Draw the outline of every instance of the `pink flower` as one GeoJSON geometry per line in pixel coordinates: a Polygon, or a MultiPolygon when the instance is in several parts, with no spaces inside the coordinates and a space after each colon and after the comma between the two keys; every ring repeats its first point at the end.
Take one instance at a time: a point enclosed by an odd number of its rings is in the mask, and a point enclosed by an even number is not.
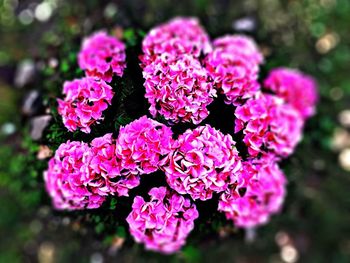
{"type": "Polygon", "coordinates": [[[243,130],[244,137],[243,141],[247,145],[249,154],[254,157],[255,156],[266,151],[270,151],[278,156],[285,157],[291,154],[302,137],[303,124],[303,120],[298,111],[297,111],[290,105],[284,103],[282,99],[276,96],[260,93],[250,99],[244,104],[236,108],[235,115],[237,118],[235,121],[235,132],[243,130]]]}
{"type": "Polygon", "coordinates": [[[51,197],[55,208],[60,210],[64,209],[68,210],[99,208],[106,198],[98,194],[98,190],[93,182],[94,179],[87,165],[91,157],[91,152],[89,147],[86,143],[80,142],[68,142],[61,144],[56,151],[54,156],[49,162],[48,170],[44,172],[44,179],[47,191],[51,197]]]}
{"type": "Polygon", "coordinates": [[[108,82],[112,81],[113,73],[120,77],[122,76],[126,65],[125,59],[126,59],[125,49],[125,45],[120,41],[113,36],[109,36],[106,32],[101,31],[93,34],[84,40],[82,46],[81,50],[78,56],[78,61],[80,68],[86,71],[87,76],[90,76],[100,78],[108,82]]]}
{"type": "Polygon", "coordinates": [[[253,40],[247,37],[239,35],[234,36],[226,36],[219,38],[214,41],[214,50],[205,57],[205,65],[209,75],[210,75],[213,80],[215,86],[221,93],[225,95],[225,103],[230,104],[239,105],[242,100],[252,97],[260,88],[258,81],[259,64],[263,63],[263,57],[253,40]]]}
{"type": "Polygon", "coordinates": [[[178,56],[176,60],[167,59],[164,57],[158,57],[155,61],[144,68],[143,75],[145,79],[146,97],[151,105],[149,110],[154,117],[159,113],[166,119],[175,123],[182,122],[192,122],[197,125],[208,116],[209,112],[206,107],[211,103],[216,95],[216,91],[210,81],[206,71],[201,65],[198,59],[188,55],[178,56]]]}
{"type": "Polygon", "coordinates": [[[267,78],[264,82],[264,85],[266,88],[271,90],[281,97],[288,103],[295,107],[301,114],[305,118],[312,116],[315,112],[315,106],[318,99],[317,84],[313,78],[300,72],[296,70],[285,68],[277,68],[272,70],[267,78]]]}
{"type": "Polygon", "coordinates": [[[158,188],[152,188],[149,193],[150,197],[150,201],[146,202],[142,197],[138,196],[135,197],[131,212],[126,219],[129,225],[131,234],[135,237],[136,242],[145,244],[146,249],[161,252],[167,254],[173,253],[180,249],[185,243],[187,237],[194,227],[194,221],[198,216],[198,212],[195,205],[191,204],[190,200],[171,191],[166,189],[165,187],[160,187],[158,188]]]}
{"type": "Polygon", "coordinates": [[[172,142],[172,132],[170,128],[158,122],[144,116],[139,119],[132,122],[124,127],[121,127],[116,143],[116,155],[120,160],[122,169],[121,174],[128,174],[130,173],[135,175],[144,174],[149,174],[156,171],[158,169],[159,163],[171,150],[172,142]]]}
{"type": "Polygon", "coordinates": [[[62,116],[64,124],[69,131],[74,131],[80,128],[80,130],[86,133],[90,133],[90,126],[96,122],[98,122],[103,119],[102,113],[108,106],[110,104],[114,94],[111,87],[102,80],[98,80],[91,77],[84,77],[86,78],[76,79],[72,81],[68,81],[64,82],[63,93],[65,96],[64,100],[58,99],[58,112],[62,116]]]}
{"type": "Polygon", "coordinates": [[[90,185],[96,188],[98,194],[103,195],[116,194],[119,196],[128,196],[128,191],[133,188],[139,185],[140,181],[139,176],[130,173],[126,175],[121,175],[121,170],[124,169],[121,165],[121,160],[117,157],[115,152],[116,148],[116,144],[114,139],[112,138],[112,134],[108,133],[102,137],[95,138],[91,143],[91,148],[92,156],[89,163],[89,167],[92,173],[95,175],[93,181],[90,182],[90,185]]]}
{"type": "Polygon", "coordinates": [[[283,173],[271,157],[266,156],[259,160],[253,159],[243,163],[243,168],[241,173],[240,180],[229,186],[229,188],[220,196],[218,210],[225,213],[227,219],[231,219],[237,227],[250,228],[267,223],[271,215],[280,211],[286,194],[286,183],[287,181],[283,173]]]}
{"type": "Polygon", "coordinates": [[[195,130],[187,130],[184,134],[180,135],[178,139],[174,144],[174,148],[163,163],[162,169],[164,169],[169,186],[175,190],[180,194],[189,194],[194,199],[199,199],[204,200],[211,199],[214,192],[217,193],[224,191],[235,179],[236,174],[241,170],[241,160],[235,147],[235,143],[230,135],[225,135],[206,124],[206,126],[198,126],[195,130]]]}
{"type": "Polygon", "coordinates": [[[254,64],[258,65],[263,63],[264,62],[264,58],[257,45],[253,39],[247,36],[243,35],[225,35],[227,36],[220,37],[214,40],[214,48],[216,49],[220,49],[236,53],[241,55],[251,62],[253,64],[254,64]]]}
{"type": "Polygon", "coordinates": [[[152,29],[143,40],[142,47],[143,54],[140,58],[142,62],[142,68],[150,64],[160,56],[172,57],[173,58],[179,55],[187,54],[198,58],[202,53],[207,54],[211,49],[211,47],[208,35],[201,26],[196,18],[189,18],[177,17],[164,24],[158,26],[152,29]]]}

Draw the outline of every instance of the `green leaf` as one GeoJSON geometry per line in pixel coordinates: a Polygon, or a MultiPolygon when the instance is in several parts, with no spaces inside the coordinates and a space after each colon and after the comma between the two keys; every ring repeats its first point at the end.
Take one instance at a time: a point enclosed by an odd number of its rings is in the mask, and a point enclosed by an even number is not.
{"type": "Polygon", "coordinates": [[[122,226],[118,226],[117,229],[117,236],[124,238],[125,238],[127,233],[125,229],[126,228],[122,226]]]}
{"type": "Polygon", "coordinates": [[[110,209],[113,210],[116,208],[117,200],[118,199],[112,198],[110,204],[110,209]]]}
{"type": "Polygon", "coordinates": [[[183,254],[185,258],[186,262],[194,263],[196,262],[200,262],[201,260],[201,258],[200,251],[196,248],[190,245],[187,245],[183,250],[183,254]]]}
{"type": "Polygon", "coordinates": [[[135,46],[136,44],[136,42],[137,38],[134,30],[132,29],[126,29],[124,32],[124,38],[128,46],[135,46]]]}
{"type": "Polygon", "coordinates": [[[69,69],[69,65],[66,60],[62,60],[62,62],[60,66],[60,70],[63,72],[68,72],[69,69]]]}
{"type": "Polygon", "coordinates": [[[101,217],[98,215],[97,215],[93,217],[94,221],[97,223],[99,223],[101,221],[101,217]]]}
{"type": "Polygon", "coordinates": [[[98,223],[95,227],[95,232],[98,234],[102,233],[104,231],[105,227],[103,223],[102,222],[98,223]]]}

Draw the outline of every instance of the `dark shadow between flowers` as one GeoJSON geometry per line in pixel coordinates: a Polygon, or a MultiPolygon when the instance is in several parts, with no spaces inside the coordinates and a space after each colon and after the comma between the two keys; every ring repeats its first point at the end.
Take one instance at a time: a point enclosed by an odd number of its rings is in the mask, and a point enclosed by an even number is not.
{"type": "Polygon", "coordinates": [[[227,105],[224,101],[224,97],[222,94],[218,94],[217,98],[214,98],[214,101],[207,107],[210,113],[208,117],[199,125],[203,125],[208,124],[225,134],[230,134],[232,137],[234,134],[234,122],[235,118],[234,113],[235,107],[231,105],[227,105]]]}
{"type": "Polygon", "coordinates": [[[214,128],[221,131],[223,134],[227,134],[231,135],[236,143],[235,145],[239,152],[241,157],[244,158],[248,155],[247,147],[243,142],[243,132],[241,131],[236,133],[234,132],[235,128],[235,120],[236,118],[234,114],[236,106],[226,104],[224,100],[224,95],[218,93],[218,97],[214,99],[214,100],[208,107],[210,114],[200,125],[210,124],[214,128]]]}
{"type": "Polygon", "coordinates": [[[113,81],[110,84],[115,92],[111,104],[104,113],[104,119],[100,125],[93,125],[93,133],[101,136],[108,132],[113,132],[115,138],[117,137],[120,126],[125,126],[131,121],[139,118],[144,115],[147,115],[148,111],[147,102],[144,97],[145,95],[145,90],[143,86],[143,82],[142,71],[139,65],[138,55],[141,51],[139,46],[128,47],[126,51],[128,59],[126,68],[123,77],[114,77],[113,81]]]}
{"type": "Polygon", "coordinates": [[[127,67],[125,71],[126,79],[130,79],[130,83],[126,83],[127,87],[123,87],[127,90],[131,90],[132,91],[128,94],[126,96],[123,104],[126,112],[130,118],[135,119],[148,114],[148,107],[147,102],[145,98],[145,89],[143,85],[144,81],[142,73],[142,70],[140,66],[140,61],[138,55],[142,53],[141,51],[141,47],[142,46],[138,45],[127,49],[126,54],[128,58],[127,63],[127,67]],[[131,85],[132,87],[128,86],[131,85]]]}

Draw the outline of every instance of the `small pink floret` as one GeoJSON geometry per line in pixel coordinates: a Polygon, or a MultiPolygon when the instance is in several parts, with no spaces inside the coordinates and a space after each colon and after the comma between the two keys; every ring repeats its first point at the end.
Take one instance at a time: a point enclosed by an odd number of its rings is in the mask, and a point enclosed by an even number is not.
{"type": "Polygon", "coordinates": [[[301,72],[297,70],[285,68],[276,68],[271,71],[267,78],[264,82],[264,87],[271,90],[284,99],[288,103],[290,104],[298,110],[305,119],[315,114],[315,106],[317,102],[318,98],[317,84],[315,80],[310,76],[306,75],[301,72]]]}
{"type": "Polygon", "coordinates": [[[163,124],[162,124],[144,116],[121,128],[116,143],[116,155],[121,160],[122,174],[127,174],[131,173],[136,175],[143,174],[149,174],[156,171],[159,166],[159,162],[170,152],[173,142],[171,129],[163,124]]]}
{"type": "Polygon", "coordinates": [[[124,167],[122,167],[122,163],[120,158],[117,158],[115,151],[116,151],[116,140],[113,139],[111,132],[101,137],[96,138],[91,142],[91,146],[92,156],[89,163],[89,168],[91,169],[91,173],[95,174],[94,180],[91,183],[97,188],[100,195],[109,195],[128,196],[129,190],[136,187],[140,184],[140,180],[139,176],[132,173],[127,173],[123,172],[124,167]]]}
{"type": "Polygon", "coordinates": [[[142,48],[143,54],[140,58],[142,62],[142,68],[152,63],[160,56],[172,57],[173,59],[180,55],[184,55],[185,54],[193,56],[197,58],[202,54],[206,54],[211,50],[211,46],[208,35],[201,26],[196,18],[190,18],[178,17],[169,21],[154,28],[147,34],[142,43],[142,48]]]}
{"type": "Polygon", "coordinates": [[[120,41],[115,37],[107,35],[107,33],[103,31],[99,31],[84,39],[81,49],[78,55],[78,62],[81,69],[85,70],[87,76],[97,77],[106,81],[106,82],[110,82],[114,74],[120,77],[123,75],[124,70],[126,67],[126,61],[125,47],[124,43],[120,41]]]}
{"type": "Polygon", "coordinates": [[[136,242],[145,244],[146,249],[161,252],[165,254],[173,253],[179,250],[185,243],[187,237],[194,227],[194,220],[198,218],[198,212],[195,205],[188,199],[164,187],[160,187],[158,188],[153,188],[149,191],[150,199],[149,201],[145,201],[142,197],[138,196],[135,197],[131,213],[127,216],[127,221],[129,225],[130,231],[136,241],[136,242]]]}
{"type": "Polygon", "coordinates": [[[295,108],[288,104],[284,103],[283,99],[273,95],[258,93],[255,97],[250,99],[244,104],[236,108],[235,115],[237,118],[235,121],[235,132],[242,130],[244,135],[243,142],[247,145],[249,154],[254,157],[260,153],[269,152],[274,153],[276,156],[285,157],[289,156],[294,150],[297,144],[301,141],[302,135],[304,120],[295,108]]]}
{"type": "Polygon", "coordinates": [[[264,59],[263,55],[260,51],[255,41],[250,37],[243,35],[225,35],[214,40],[213,45],[215,49],[220,49],[233,52],[239,54],[251,62],[250,63],[259,65],[263,63],[264,59]]]}
{"type": "Polygon", "coordinates": [[[209,112],[207,107],[213,100],[216,95],[216,91],[213,87],[206,70],[201,65],[197,58],[187,55],[183,55],[174,60],[163,57],[159,57],[155,61],[144,68],[143,75],[145,79],[146,97],[151,105],[149,110],[154,117],[159,113],[166,119],[174,123],[183,122],[191,122],[197,125],[208,116],[209,112]]]}
{"type": "Polygon", "coordinates": [[[215,86],[219,92],[225,95],[225,103],[230,104],[239,105],[244,100],[254,96],[255,94],[260,88],[258,81],[259,66],[263,61],[263,57],[255,43],[250,37],[238,35],[220,37],[214,41],[214,50],[208,54],[204,61],[207,70],[209,75],[212,79],[215,86]]]}
{"type": "Polygon", "coordinates": [[[90,126],[95,123],[103,120],[102,112],[106,110],[111,103],[114,93],[111,87],[102,80],[100,80],[90,77],[84,77],[86,78],[76,79],[72,81],[64,81],[63,94],[65,95],[64,100],[58,99],[58,113],[62,116],[64,124],[69,131],[75,131],[79,129],[86,133],[90,133],[91,129],[90,126]]]}
{"type": "Polygon", "coordinates": [[[265,156],[259,160],[255,159],[243,162],[243,168],[241,173],[240,180],[230,186],[220,197],[219,202],[218,210],[225,213],[227,219],[231,219],[237,227],[248,228],[254,227],[265,224],[269,221],[271,215],[277,213],[281,210],[286,193],[286,177],[275,162],[273,157],[265,156]]]}
{"type": "Polygon", "coordinates": [[[99,195],[98,189],[92,182],[94,178],[90,172],[88,165],[91,155],[91,151],[87,143],[73,141],[73,142],[68,141],[60,145],[55,154],[49,161],[48,170],[44,172],[44,178],[46,189],[52,199],[53,204],[56,209],[63,210],[75,210],[97,208],[101,206],[105,199],[105,196],[99,195]]]}
{"type": "Polygon", "coordinates": [[[189,194],[194,199],[207,200],[212,198],[213,193],[218,193],[224,191],[230,183],[236,180],[235,177],[241,168],[241,160],[235,147],[235,143],[230,135],[225,135],[211,127],[207,125],[198,127],[193,130],[187,130],[184,134],[180,135],[178,139],[174,144],[174,148],[164,163],[163,167],[169,186],[181,194],[189,194]]]}

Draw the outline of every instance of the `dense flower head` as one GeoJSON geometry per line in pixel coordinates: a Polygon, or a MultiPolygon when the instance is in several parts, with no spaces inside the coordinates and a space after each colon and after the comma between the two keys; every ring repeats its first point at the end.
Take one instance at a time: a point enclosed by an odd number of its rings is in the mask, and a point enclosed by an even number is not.
{"type": "Polygon", "coordinates": [[[159,162],[170,152],[173,142],[171,129],[163,124],[143,116],[127,125],[120,128],[119,135],[116,141],[116,155],[121,161],[121,168],[122,166],[121,174],[127,174],[131,173],[135,175],[142,174],[149,174],[156,171],[159,166],[159,162]]]}
{"type": "Polygon", "coordinates": [[[174,144],[172,151],[165,160],[162,169],[164,169],[169,186],[181,194],[189,194],[194,199],[199,199],[204,200],[211,199],[213,193],[218,193],[224,191],[230,183],[234,181],[237,174],[241,168],[241,160],[235,147],[235,143],[230,135],[225,135],[211,127],[208,125],[204,126],[200,126],[193,130],[187,130],[184,134],[180,135],[178,139],[174,144]]]}
{"type": "Polygon", "coordinates": [[[101,137],[95,138],[91,143],[91,149],[92,155],[89,163],[89,167],[95,179],[89,184],[97,189],[100,195],[116,194],[119,196],[128,196],[128,191],[133,188],[139,185],[140,181],[139,176],[130,173],[125,175],[120,174],[122,169],[121,165],[121,161],[116,155],[116,145],[115,141],[112,137],[111,132],[101,137]]]}
{"type": "Polygon", "coordinates": [[[301,140],[304,121],[299,113],[295,108],[288,104],[284,103],[283,99],[273,95],[258,93],[255,97],[250,99],[244,104],[236,108],[235,115],[237,118],[235,121],[235,133],[243,129],[244,138],[243,140],[247,147],[250,155],[254,157],[261,153],[268,151],[273,153],[277,156],[285,157],[291,154],[298,143],[301,140]]]}
{"type": "Polygon", "coordinates": [[[257,45],[253,39],[247,36],[243,35],[225,35],[214,40],[213,45],[215,49],[220,49],[225,50],[228,52],[233,52],[239,54],[244,57],[252,63],[258,65],[264,63],[264,58],[257,45]]]}
{"type": "Polygon", "coordinates": [[[227,218],[232,220],[236,226],[244,228],[250,228],[267,223],[271,215],[280,211],[285,197],[286,187],[286,178],[272,157],[266,156],[259,160],[254,159],[243,162],[243,167],[240,180],[229,186],[229,188],[220,196],[218,210],[224,212],[227,218]]]}
{"type": "Polygon", "coordinates": [[[315,105],[317,101],[318,97],[317,86],[316,81],[312,77],[308,76],[297,70],[285,68],[276,68],[271,71],[267,78],[264,82],[264,87],[271,90],[284,99],[288,103],[295,107],[301,114],[305,118],[312,116],[315,112],[315,105]]]}
{"type": "Polygon", "coordinates": [[[196,18],[188,18],[178,17],[156,27],[151,30],[144,39],[142,45],[142,50],[144,54],[140,57],[142,62],[142,67],[146,66],[162,55],[173,58],[179,55],[187,54],[198,58],[202,54],[208,53],[211,49],[209,37],[201,26],[196,18]]]}
{"type": "Polygon", "coordinates": [[[99,208],[105,199],[105,196],[100,195],[94,183],[94,176],[90,173],[88,165],[87,165],[91,157],[91,151],[87,143],[72,141],[73,142],[68,141],[60,145],[55,154],[49,161],[48,170],[44,172],[44,179],[47,191],[52,198],[53,204],[56,209],[65,209],[70,210],[90,208],[99,208]]]}
{"type": "Polygon", "coordinates": [[[260,88],[258,81],[259,64],[264,60],[256,45],[250,38],[238,35],[239,36],[225,36],[214,41],[214,47],[213,51],[209,53],[205,59],[205,65],[209,75],[213,79],[213,83],[220,93],[225,94],[225,103],[237,105],[241,103],[242,100],[252,97],[260,88]]]}
{"type": "Polygon", "coordinates": [[[151,105],[149,110],[154,117],[159,113],[166,119],[174,123],[181,122],[191,122],[197,125],[210,114],[207,107],[213,100],[216,95],[216,92],[208,76],[207,72],[200,63],[199,60],[189,55],[183,55],[174,60],[168,59],[163,56],[156,59],[155,61],[144,68],[143,75],[145,79],[146,97],[151,105]]]}
{"type": "Polygon", "coordinates": [[[111,87],[102,80],[100,80],[90,77],[86,77],[64,82],[63,93],[65,95],[64,100],[58,99],[58,113],[62,116],[64,124],[69,131],[74,131],[78,129],[86,133],[90,133],[91,129],[90,126],[95,123],[103,119],[102,113],[108,106],[111,102],[114,94],[111,87]]]}
{"type": "Polygon", "coordinates": [[[140,195],[135,197],[132,207],[132,211],[127,218],[131,233],[137,242],[144,243],[147,249],[169,254],[178,251],[185,243],[187,237],[194,227],[194,221],[198,216],[198,212],[195,205],[188,199],[164,187],[160,187],[158,188],[153,188],[149,191],[150,199],[147,203],[140,195]]]}
{"type": "Polygon", "coordinates": [[[126,62],[125,45],[115,37],[109,35],[103,31],[99,31],[84,39],[81,49],[78,56],[78,62],[81,69],[85,70],[87,76],[97,77],[109,82],[111,81],[114,74],[121,77],[126,67],[126,62]]]}

